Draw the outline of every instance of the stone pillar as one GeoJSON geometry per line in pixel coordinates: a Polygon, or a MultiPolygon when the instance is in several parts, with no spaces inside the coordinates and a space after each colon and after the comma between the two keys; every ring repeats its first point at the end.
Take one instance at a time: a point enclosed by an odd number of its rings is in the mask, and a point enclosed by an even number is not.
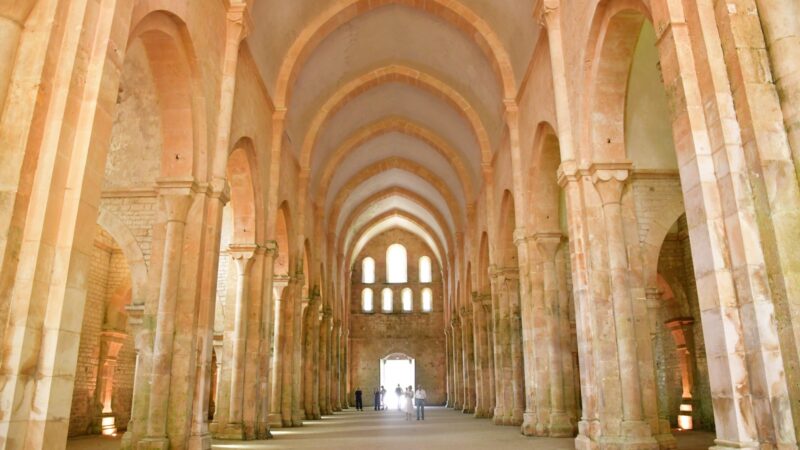
{"type": "Polygon", "coordinates": [[[506,377],[505,371],[508,348],[506,342],[506,329],[503,318],[505,309],[501,300],[501,288],[502,282],[499,272],[493,269],[490,275],[491,283],[491,301],[492,323],[491,343],[493,354],[494,401],[495,405],[493,412],[493,422],[497,425],[502,425],[511,406],[506,395],[506,387],[510,387],[510,377],[506,377]]]}
{"type": "Polygon", "coordinates": [[[127,335],[125,333],[111,330],[101,332],[100,339],[100,348],[95,395],[95,415],[91,431],[96,434],[113,435],[117,433],[115,414],[112,408],[112,402],[114,378],[117,364],[117,357],[127,335]]]}
{"type": "Polygon", "coordinates": [[[331,409],[335,412],[341,411],[342,409],[340,392],[342,391],[341,380],[342,380],[341,373],[341,330],[342,328],[340,319],[334,319],[333,324],[333,330],[332,334],[333,338],[331,372],[332,374],[331,387],[331,409]]]}
{"type": "Polygon", "coordinates": [[[322,316],[320,308],[322,301],[317,295],[315,298],[315,306],[312,310],[311,316],[312,324],[311,345],[313,349],[313,364],[311,372],[313,373],[313,381],[310,394],[312,407],[311,418],[317,420],[321,419],[321,415],[320,398],[319,394],[322,381],[322,364],[321,357],[322,349],[320,343],[320,331],[322,323],[322,316]]]}
{"type": "Polygon", "coordinates": [[[549,436],[551,409],[551,361],[552,333],[550,327],[552,320],[545,298],[544,259],[537,244],[536,236],[531,237],[515,236],[515,242],[520,253],[524,250],[527,254],[527,278],[528,288],[521,304],[523,327],[523,340],[525,372],[525,409],[521,431],[525,436],[549,436]]]}
{"type": "Polygon", "coordinates": [[[486,402],[487,418],[493,418],[496,405],[496,387],[495,382],[496,378],[495,369],[494,336],[492,296],[489,292],[482,297],[482,304],[483,312],[482,312],[485,331],[485,336],[482,344],[486,350],[486,375],[485,386],[487,386],[486,402]]]}
{"type": "Polygon", "coordinates": [[[523,422],[523,416],[525,409],[525,390],[524,367],[524,359],[522,347],[522,333],[521,314],[519,302],[519,278],[512,279],[509,288],[510,316],[509,314],[510,344],[513,394],[512,407],[509,425],[516,426],[521,426],[523,422]]]}
{"type": "Polygon", "coordinates": [[[650,426],[645,420],[643,409],[641,379],[639,373],[638,355],[634,325],[635,321],[630,291],[628,253],[624,233],[621,199],[629,171],[627,167],[607,169],[594,167],[592,171],[594,185],[601,199],[605,228],[609,277],[616,335],[616,352],[618,356],[623,417],[622,434],[630,444],[656,444],[651,435],[650,426]]]}
{"type": "Polygon", "coordinates": [[[143,317],[145,307],[143,303],[136,303],[125,306],[128,317],[128,324],[130,332],[134,339],[135,361],[133,387],[131,403],[131,413],[127,428],[122,437],[120,448],[124,450],[129,450],[133,448],[133,443],[138,441],[145,431],[143,426],[146,420],[146,409],[141,406],[142,402],[147,399],[143,394],[146,389],[147,378],[140,375],[150,372],[149,367],[144,362],[149,358],[144,358],[144,353],[149,341],[148,335],[143,326],[143,317]]]}
{"type": "Polygon", "coordinates": [[[184,243],[184,232],[188,211],[194,196],[194,183],[171,183],[166,179],[161,186],[159,194],[163,200],[166,214],[166,230],[165,234],[161,276],[155,320],[155,332],[153,348],[153,359],[151,375],[146,437],[138,443],[137,450],[160,450],[169,448],[169,439],[167,435],[167,416],[172,376],[172,363],[175,350],[173,344],[175,335],[176,311],[184,243]]]}
{"type": "Polygon", "coordinates": [[[332,309],[328,306],[323,307],[320,335],[320,385],[319,389],[320,407],[321,415],[328,415],[332,414],[331,403],[330,399],[331,381],[330,371],[331,365],[331,356],[332,316],[332,309]]]}
{"type": "Polygon", "coordinates": [[[247,322],[249,297],[248,293],[249,285],[249,274],[257,246],[253,244],[232,244],[229,249],[229,254],[232,260],[236,262],[237,272],[234,305],[234,325],[232,337],[232,347],[229,402],[227,423],[217,436],[221,439],[233,439],[240,440],[245,438],[243,420],[244,385],[245,363],[247,339],[247,322]]]}
{"type": "Polygon", "coordinates": [[[461,315],[462,349],[464,382],[463,407],[462,412],[466,414],[472,414],[475,412],[476,392],[475,358],[473,336],[473,324],[471,307],[470,309],[462,307],[460,311],[461,315]]]}
{"type": "Polygon", "coordinates": [[[561,321],[561,316],[568,313],[560,309],[558,283],[556,267],[556,254],[562,241],[561,233],[538,233],[534,238],[540,253],[542,261],[544,303],[546,312],[549,348],[550,414],[548,430],[551,437],[571,437],[574,427],[567,412],[565,394],[566,385],[573,381],[565,379],[562,358],[566,356],[571,358],[571,352],[568,345],[563,345],[568,336],[562,336],[561,321]]]}
{"type": "Polygon", "coordinates": [[[270,423],[272,419],[272,404],[276,402],[272,395],[273,361],[273,340],[275,336],[274,325],[276,305],[274,263],[277,252],[277,242],[269,240],[263,245],[264,255],[264,262],[262,266],[262,285],[260,306],[261,310],[258,334],[259,338],[258,357],[258,372],[257,401],[259,405],[256,421],[256,439],[267,439],[271,437],[270,428],[270,423]]]}
{"type": "Polygon", "coordinates": [[[451,332],[448,326],[445,324],[444,336],[445,334],[445,352],[446,374],[446,408],[453,408],[453,394],[454,396],[453,387],[453,382],[452,339],[451,332]]]}
{"type": "Polygon", "coordinates": [[[283,299],[289,284],[289,279],[285,277],[278,277],[273,280],[273,290],[275,294],[273,309],[272,320],[271,356],[272,360],[271,367],[270,392],[269,427],[283,427],[282,414],[282,390],[284,349],[281,343],[285,341],[286,330],[284,317],[286,305],[283,299]]]}
{"type": "Polygon", "coordinates": [[[459,315],[455,311],[452,313],[451,328],[453,347],[453,366],[454,370],[453,383],[453,387],[454,399],[453,408],[460,411],[463,407],[463,397],[464,391],[463,387],[464,381],[462,353],[462,344],[461,325],[459,315]]]}
{"type": "Polygon", "coordinates": [[[215,433],[219,431],[218,412],[218,402],[220,386],[220,376],[222,372],[223,335],[215,335],[214,337],[213,344],[214,352],[216,356],[214,371],[212,379],[212,385],[210,394],[211,404],[209,411],[209,415],[212,421],[209,426],[211,432],[215,433]]]}
{"type": "Polygon", "coordinates": [[[758,7],[758,13],[766,40],[766,45],[769,51],[771,68],[774,76],[774,82],[780,97],[788,137],[792,150],[796,173],[800,174],[800,5],[796,1],[786,0],[755,0],[758,7]]]}
{"type": "Polygon", "coordinates": [[[299,427],[303,425],[303,420],[304,414],[302,406],[302,340],[303,324],[302,320],[304,311],[307,306],[307,299],[304,297],[305,293],[303,288],[306,277],[302,274],[298,274],[294,302],[293,323],[294,331],[293,338],[287,346],[291,348],[292,357],[291,374],[290,380],[291,386],[291,422],[293,427],[299,427]]]}
{"type": "MultiPolygon", "coordinates": [[[[645,292],[650,325],[650,333],[653,350],[653,356],[654,372],[658,375],[657,363],[660,361],[663,368],[666,361],[663,353],[664,349],[663,336],[663,324],[660,319],[661,299],[661,291],[656,288],[647,288],[645,292]]],[[[666,386],[662,385],[656,380],[658,420],[658,427],[655,437],[661,446],[661,448],[675,448],[675,440],[671,433],[671,427],[668,417],[667,404],[668,406],[666,386]]]]}
{"type": "Polygon", "coordinates": [[[284,289],[281,301],[282,312],[281,319],[281,326],[282,328],[281,339],[275,344],[279,346],[278,351],[282,352],[281,361],[281,386],[280,390],[281,408],[281,421],[283,427],[292,427],[292,393],[294,361],[294,350],[295,328],[294,323],[295,303],[299,303],[298,295],[295,291],[300,288],[296,278],[290,278],[287,285],[284,289]]]}
{"type": "Polygon", "coordinates": [[[314,370],[315,352],[316,345],[312,342],[314,334],[314,323],[317,319],[319,314],[314,310],[319,310],[318,295],[312,293],[304,313],[303,322],[303,349],[302,353],[303,375],[303,402],[304,418],[307,420],[314,420],[313,390],[316,377],[318,372],[314,370]]]}
{"type": "Polygon", "coordinates": [[[475,293],[472,298],[473,302],[473,334],[474,348],[476,393],[475,416],[478,418],[486,418],[491,416],[490,405],[490,396],[491,392],[490,387],[489,361],[488,340],[487,318],[490,314],[484,307],[484,302],[491,302],[491,295],[479,294],[475,293]]]}

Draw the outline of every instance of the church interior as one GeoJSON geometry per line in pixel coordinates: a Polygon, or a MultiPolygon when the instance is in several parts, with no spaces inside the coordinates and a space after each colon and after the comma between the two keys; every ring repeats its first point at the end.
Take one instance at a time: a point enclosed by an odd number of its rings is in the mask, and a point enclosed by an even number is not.
{"type": "Polygon", "coordinates": [[[207,450],[213,448],[365,448],[373,432],[380,448],[523,448],[596,450],[797,449],[800,438],[800,1],[783,0],[0,0],[0,450],[207,450]],[[428,417],[424,424],[403,421],[395,386],[425,388],[428,417]],[[386,411],[378,411],[373,393],[384,385],[386,411]],[[356,410],[356,392],[363,393],[364,412],[356,410]]]}

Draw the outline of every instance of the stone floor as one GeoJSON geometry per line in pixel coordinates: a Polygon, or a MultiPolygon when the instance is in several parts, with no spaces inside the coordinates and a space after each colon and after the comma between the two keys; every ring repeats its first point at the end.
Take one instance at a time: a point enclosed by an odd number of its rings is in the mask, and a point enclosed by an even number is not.
{"type": "MultiPolygon", "coordinates": [[[[572,439],[527,438],[520,435],[514,428],[493,426],[488,420],[479,420],[442,408],[428,408],[425,422],[405,421],[404,415],[396,411],[376,412],[371,410],[361,413],[351,410],[328,417],[321,421],[309,422],[302,428],[273,431],[275,440],[246,442],[214,441],[214,450],[257,449],[345,449],[378,448],[382,450],[447,449],[467,450],[492,448],[492,450],[519,449],[565,450],[574,448],[572,439]]],[[[677,436],[680,450],[706,450],[713,444],[714,434],[702,432],[679,432],[677,436]]],[[[118,450],[119,440],[99,437],[71,439],[68,443],[67,450],[118,450]]]]}

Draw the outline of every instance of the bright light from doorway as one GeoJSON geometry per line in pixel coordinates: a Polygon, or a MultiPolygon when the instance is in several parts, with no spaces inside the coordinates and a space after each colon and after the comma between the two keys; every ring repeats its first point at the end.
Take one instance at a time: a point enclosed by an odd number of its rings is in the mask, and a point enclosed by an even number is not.
{"type": "MultiPolygon", "coordinates": [[[[394,354],[380,360],[381,374],[380,375],[381,384],[387,390],[384,400],[386,407],[390,410],[398,410],[398,398],[395,392],[398,383],[404,391],[409,386],[415,386],[415,360],[405,355],[394,354]]],[[[402,401],[404,397],[400,396],[400,408],[404,407],[402,401]]]]}

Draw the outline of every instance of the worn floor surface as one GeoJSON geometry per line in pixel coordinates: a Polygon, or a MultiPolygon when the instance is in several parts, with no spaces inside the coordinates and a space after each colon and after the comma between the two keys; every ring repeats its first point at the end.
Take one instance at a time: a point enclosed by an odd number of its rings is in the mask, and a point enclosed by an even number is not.
{"type": "MultiPolygon", "coordinates": [[[[425,421],[404,421],[404,414],[394,411],[377,412],[370,410],[359,413],[351,409],[315,422],[306,422],[305,427],[288,430],[274,430],[275,439],[267,441],[235,442],[229,441],[215,441],[214,450],[257,449],[274,450],[291,449],[363,449],[400,450],[445,449],[466,450],[489,449],[493,450],[518,449],[566,450],[573,448],[573,439],[527,438],[520,435],[515,428],[494,426],[487,420],[480,420],[442,408],[428,408],[425,421]]],[[[701,432],[682,432],[676,434],[680,450],[706,450],[713,444],[713,434],[701,432]]],[[[67,445],[67,450],[117,450],[119,446],[118,440],[99,437],[71,439],[67,445]]]]}

